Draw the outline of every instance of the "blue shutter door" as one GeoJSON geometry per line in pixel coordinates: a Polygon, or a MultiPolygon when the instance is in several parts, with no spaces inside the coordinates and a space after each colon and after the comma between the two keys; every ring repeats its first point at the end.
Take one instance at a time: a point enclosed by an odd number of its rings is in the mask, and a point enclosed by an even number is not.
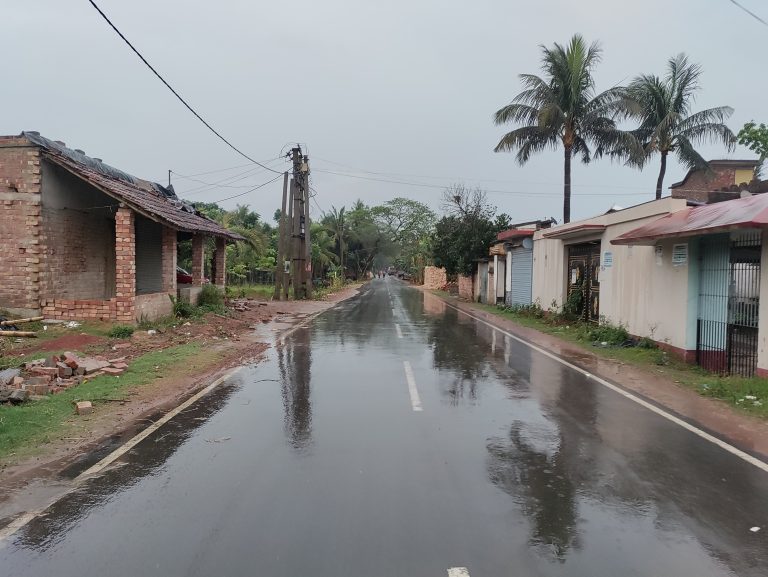
{"type": "Polygon", "coordinates": [[[532,294],[532,279],[533,257],[533,250],[520,247],[512,249],[511,286],[511,296],[509,304],[516,305],[527,305],[531,304],[532,294]]]}

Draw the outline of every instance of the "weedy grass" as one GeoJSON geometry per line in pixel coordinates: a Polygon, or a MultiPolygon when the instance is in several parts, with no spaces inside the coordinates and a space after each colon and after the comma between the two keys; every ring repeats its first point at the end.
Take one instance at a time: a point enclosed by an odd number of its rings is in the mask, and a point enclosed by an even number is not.
{"type": "MultiPolygon", "coordinates": [[[[120,376],[99,376],[55,395],[50,395],[40,400],[30,401],[18,406],[0,405],[0,460],[33,454],[52,441],[70,435],[83,417],[74,416],[74,402],[84,400],[93,402],[95,409],[108,402],[126,399],[133,390],[188,365],[189,360],[200,352],[200,343],[187,343],[162,350],[149,352],[131,361],[128,369],[120,376]]],[[[23,360],[30,360],[33,356],[25,356],[23,360]]]]}

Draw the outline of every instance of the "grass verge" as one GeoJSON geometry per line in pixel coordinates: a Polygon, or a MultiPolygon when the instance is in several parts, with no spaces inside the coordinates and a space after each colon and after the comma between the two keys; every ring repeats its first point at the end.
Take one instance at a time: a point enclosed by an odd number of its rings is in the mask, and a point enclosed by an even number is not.
{"type": "MultiPolygon", "coordinates": [[[[594,326],[578,322],[553,321],[537,312],[525,310],[519,311],[504,309],[489,305],[473,304],[480,309],[510,320],[519,325],[561,338],[599,357],[616,360],[662,373],[667,378],[693,389],[703,396],[719,399],[744,412],[764,418],[768,418],[768,379],[754,377],[724,376],[708,372],[697,366],[688,364],[660,349],[650,346],[596,346],[592,338],[594,326]]],[[[433,291],[441,296],[447,296],[447,292],[433,291]]]]}
{"type": "Polygon", "coordinates": [[[17,406],[0,405],[0,461],[10,457],[18,457],[34,453],[53,440],[68,436],[85,417],[74,416],[73,401],[88,400],[93,402],[95,410],[114,400],[126,399],[131,391],[188,364],[189,359],[199,353],[200,343],[188,343],[148,353],[136,358],[125,373],[119,377],[102,375],[63,392],[17,406]]]}

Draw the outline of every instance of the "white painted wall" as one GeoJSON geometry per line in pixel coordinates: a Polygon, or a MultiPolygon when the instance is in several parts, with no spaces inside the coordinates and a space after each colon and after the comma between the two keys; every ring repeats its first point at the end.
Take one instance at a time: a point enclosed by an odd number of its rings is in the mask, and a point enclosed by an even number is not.
{"type": "Polygon", "coordinates": [[[673,267],[671,261],[672,245],[684,241],[674,240],[661,242],[663,252],[661,263],[657,265],[654,247],[613,245],[609,242],[620,235],[668,213],[686,208],[685,200],[667,198],[609,214],[547,230],[538,231],[534,236],[534,260],[533,299],[546,309],[554,302],[560,308],[566,296],[567,246],[593,240],[601,240],[601,264],[605,265],[605,252],[613,252],[613,266],[600,268],[600,314],[613,324],[623,324],[631,334],[650,337],[685,350],[689,308],[689,274],[688,265],[673,267]],[[583,224],[601,224],[607,227],[602,233],[570,240],[545,238],[543,234],[556,230],[564,230],[583,224]]]}

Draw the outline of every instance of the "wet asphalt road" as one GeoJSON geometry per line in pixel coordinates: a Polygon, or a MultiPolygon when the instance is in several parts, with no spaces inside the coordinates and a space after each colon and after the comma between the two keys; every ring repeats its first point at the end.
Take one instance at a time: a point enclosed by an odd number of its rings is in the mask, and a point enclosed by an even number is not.
{"type": "Polygon", "coordinates": [[[191,407],[128,453],[115,468],[63,500],[0,545],[0,576],[135,576],[438,577],[453,567],[466,567],[472,577],[574,576],[768,576],[768,474],[565,366],[446,306],[442,301],[390,279],[376,279],[357,297],[342,303],[290,335],[270,352],[268,361],[243,370],[199,404],[191,407]]]}

